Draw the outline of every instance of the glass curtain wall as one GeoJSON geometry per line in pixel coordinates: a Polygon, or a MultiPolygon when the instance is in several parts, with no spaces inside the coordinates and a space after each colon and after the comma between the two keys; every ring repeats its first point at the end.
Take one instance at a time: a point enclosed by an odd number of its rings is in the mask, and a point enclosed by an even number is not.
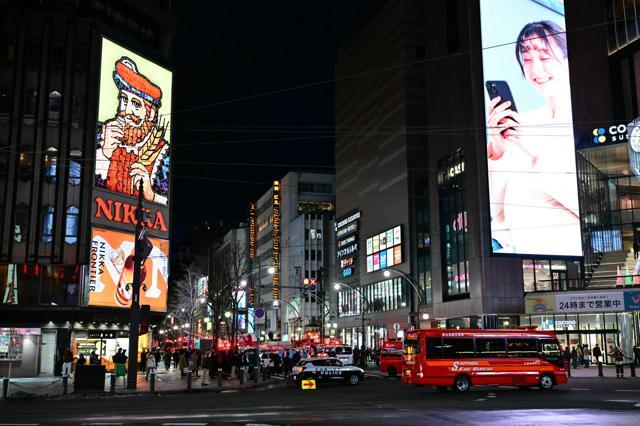
{"type": "Polygon", "coordinates": [[[439,205],[441,242],[441,255],[443,283],[443,300],[451,300],[469,297],[468,254],[466,196],[464,164],[464,156],[461,149],[438,162],[439,205]]]}

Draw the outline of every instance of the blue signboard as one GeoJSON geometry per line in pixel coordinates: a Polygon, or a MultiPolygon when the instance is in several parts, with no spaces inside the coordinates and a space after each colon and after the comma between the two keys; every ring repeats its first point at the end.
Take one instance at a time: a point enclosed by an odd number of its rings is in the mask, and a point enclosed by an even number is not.
{"type": "Polygon", "coordinates": [[[625,310],[640,310],[640,290],[638,291],[628,291],[624,293],[625,310]]]}

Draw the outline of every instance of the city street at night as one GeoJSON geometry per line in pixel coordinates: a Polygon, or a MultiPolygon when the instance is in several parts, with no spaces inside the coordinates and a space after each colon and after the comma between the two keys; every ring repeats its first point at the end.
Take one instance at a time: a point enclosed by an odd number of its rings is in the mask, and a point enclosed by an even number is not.
{"type": "Polygon", "coordinates": [[[143,423],[186,425],[223,424],[325,424],[379,425],[398,424],[468,425],[490,423],[494,425],[565,424],[596,425],[635,425],[640,415],[640,378],[577,378],[550,391],[541,391],[537,389],[523,390],[513,387],[494,387],[472,388],[468,393],[438,392],[432,388],[404,385],[400,381],[373,372],[357,386],[319,383],[317,390],[301,390],[289,384],[255,390],[214,393],[163,395],[147,395],[62,399],[39,401],[18,401],[0,403],[0,410],[3,414],[0,424],[122,424],[143,423]]]}
{"type": "Polygon", "coordinates": [[[640,284],[640,0],[335,0],[307,1],[76,0],[0,0],[0,425],[339,425],[640,426],[640,284]]]}

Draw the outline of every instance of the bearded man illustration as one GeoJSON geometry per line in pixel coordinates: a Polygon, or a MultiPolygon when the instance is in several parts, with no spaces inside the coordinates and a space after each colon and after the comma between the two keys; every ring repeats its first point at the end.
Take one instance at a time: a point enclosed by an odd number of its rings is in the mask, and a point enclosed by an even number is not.
{"type": "Polygon", "coordinates": [[[169,152],[169,142],[165,139],[168,123],[159,119],[159,110],[161,106],[162,92],[160,88],[139,72],[136,63],[128,57],[123,57],[115,62],[113,79],[118,91],[118,109],[114,118],[98,124],[97,131],[96,175],[96,186],[124,194],[137,196],[140,182],[142,182],[144,199],[166,205],[168,194],[169,152]]]}

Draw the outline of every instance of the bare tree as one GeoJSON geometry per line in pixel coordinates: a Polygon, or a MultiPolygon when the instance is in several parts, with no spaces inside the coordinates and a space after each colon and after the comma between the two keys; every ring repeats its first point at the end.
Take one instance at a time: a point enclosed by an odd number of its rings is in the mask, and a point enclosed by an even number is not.
{"type": "Polygon", "coordinates": [[[199,285],[199,279],[203,277],[202,271],[193,263],[183,267],[184,271],[183,276],[179,279],[174,280],[173,284],[172,293],[169,305],[172,313],[181,325],[188,324],[188,347],[191,348],[194,327],[197,319],[207,314],[206,307],[201,301],[205,296],[205,288],[199,285]]]}
{"type": "Polygon", "coordinates": [[[217,347],[219,338],[226,337],[232,341],[232,348],[236,347],[238,304],[241,297],[240,290],[244,291],[246,287],[247,261],[246,249],[235,244],[229,244],[218,251],[210,260],[208,287],[208,305],[213,313],[213,323],[214,347],[217,347]],[[228,318],[223,314],[230,311],[232,315],[228,318]],[[223,328],[224,324],[224,336],[222,332],[223,328]]]}

